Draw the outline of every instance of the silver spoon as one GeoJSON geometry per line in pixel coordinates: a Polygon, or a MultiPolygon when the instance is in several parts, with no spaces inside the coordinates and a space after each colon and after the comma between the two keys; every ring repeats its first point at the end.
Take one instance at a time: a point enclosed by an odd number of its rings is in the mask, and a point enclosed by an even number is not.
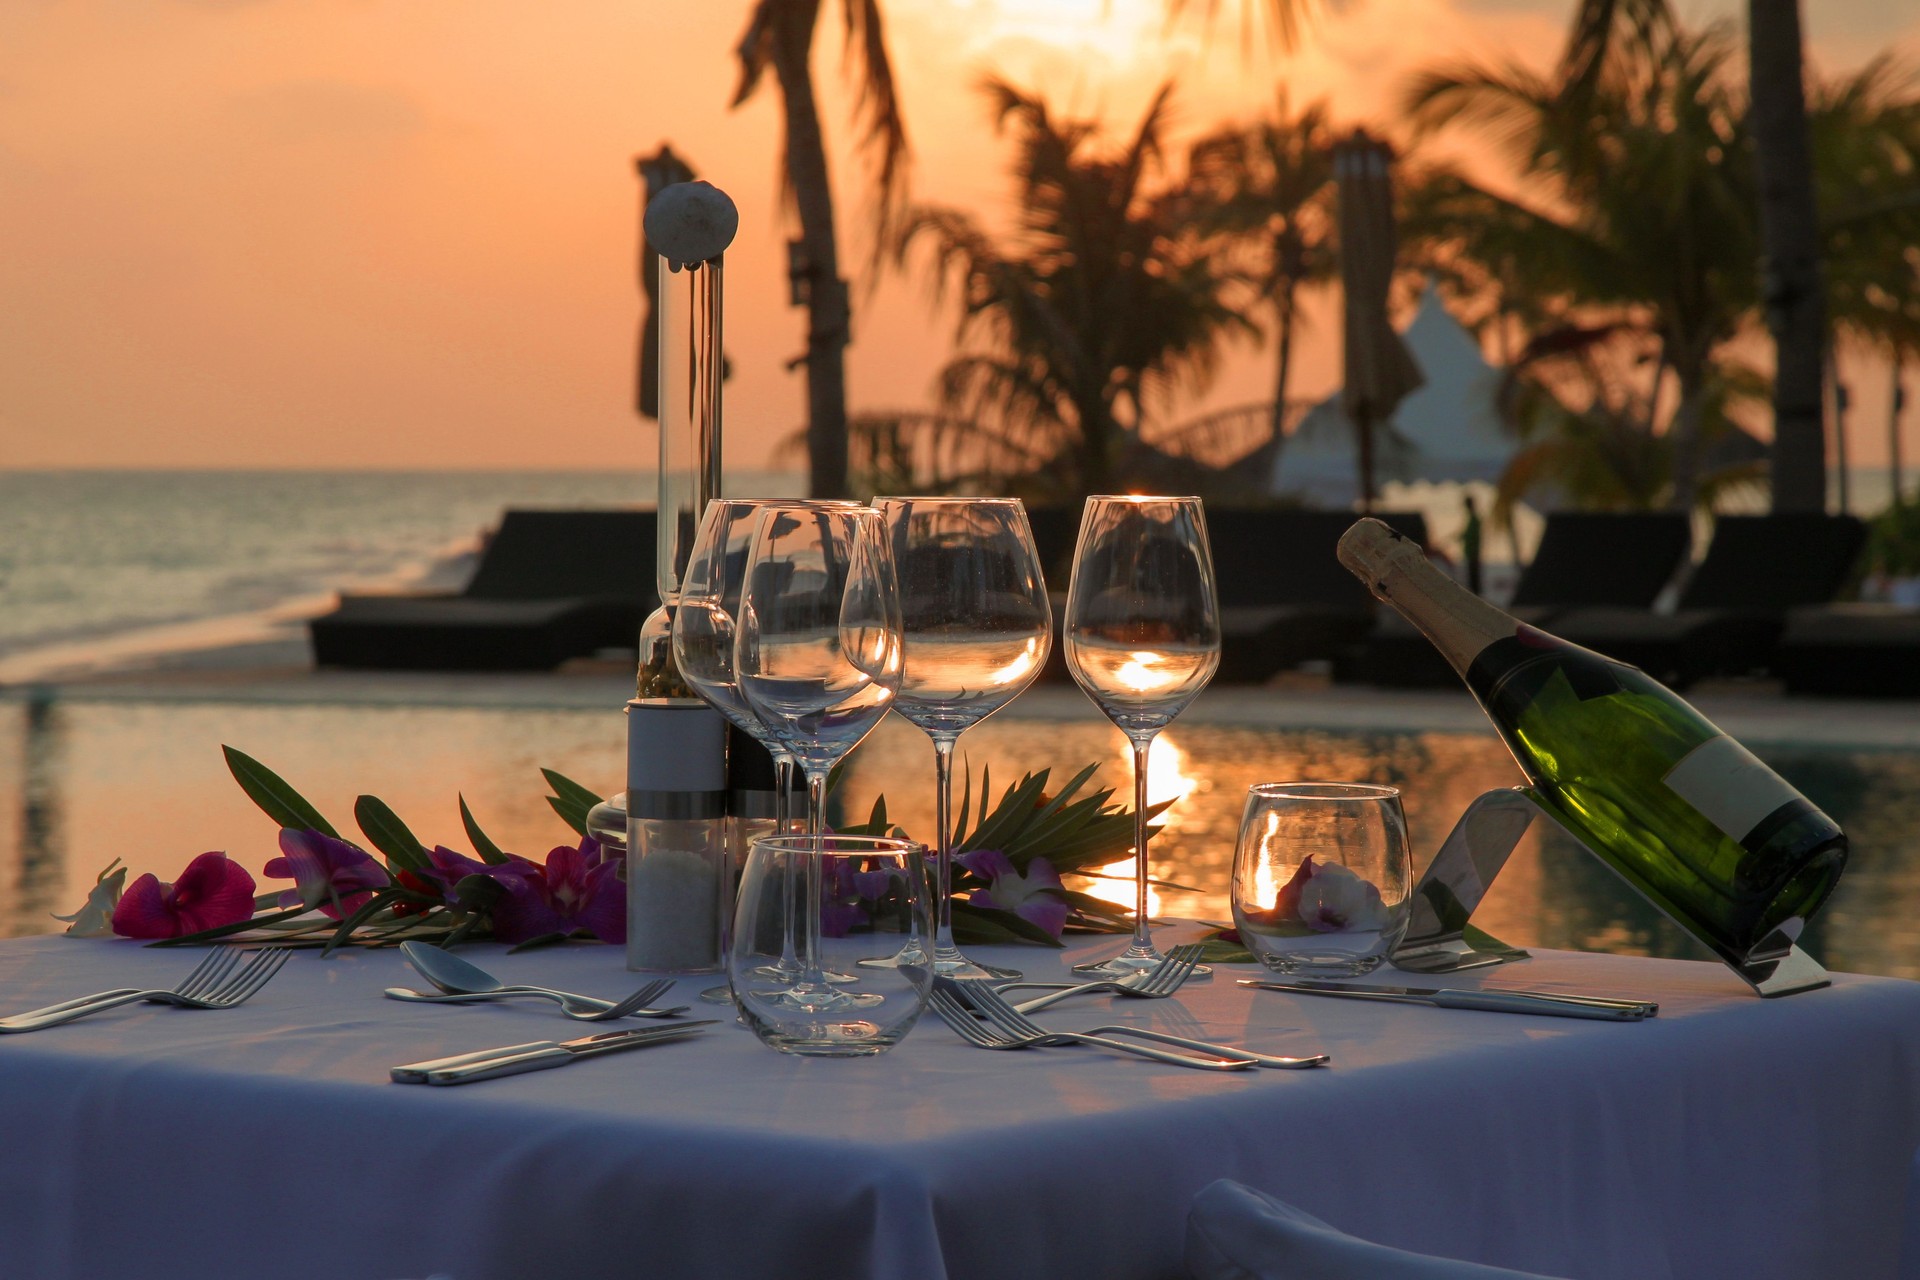
{"type": "Polygon", "coordinates": [[[578,1007],[602,1010],[613,1007],[613,1002],[582,995],[526,984],[504,984],[492,975],[460,957],[432,944],[416,941],[401,943],[400,950],[409,963],[433,985],[449,995],[539,994],[560,1001],[574,1001],[578,1007]]]}

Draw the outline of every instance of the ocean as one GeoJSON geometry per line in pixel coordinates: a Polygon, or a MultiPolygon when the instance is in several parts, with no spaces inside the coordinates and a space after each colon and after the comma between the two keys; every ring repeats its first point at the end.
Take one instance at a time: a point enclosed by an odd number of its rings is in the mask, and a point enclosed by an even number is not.
{"type": "MultiPolygon", "coordinates": [[[[342,589],[456,588],[465,578],[482,535],[507,507],[651,505],[655,483],[650,473],[605,470],[588,472],[0,471],[0,683],[18,683],[125,661],[153,661],[193,650],[286,637],[342,589]]],[[[785,473],[748,473],[729,478],[734,491],[758,496],[800,491],[801,479],[785,473]]]]}

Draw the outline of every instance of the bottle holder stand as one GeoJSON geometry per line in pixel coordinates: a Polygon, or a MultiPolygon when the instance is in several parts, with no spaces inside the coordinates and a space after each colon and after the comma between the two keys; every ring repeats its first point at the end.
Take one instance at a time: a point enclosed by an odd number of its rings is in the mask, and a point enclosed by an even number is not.
{"type": "MultiPolygon", "coordinates": [[[[1443,973],[1525,959],[1528,953],[1498,941],[1470,924],[1470,919],[1537,815],[1545,815],[1589,853],[1594,852],[1524,787],[1486,792],[1468,806],[1413,890],[1408,931],[1387,958],[1396,968],[1419,973],[1443,973]]],[[[1799,948],[1785,931],[1778,931],[1746,954],[1733,953],[1686,924],[1631,879],[1620,879],[1707,948],[1762,997],[1775,997],[1827,986],[1831,981],[1826,969],[1799,948]]],[[[1605,858],[1593,854],[1610,871],[1620,874],[1605,858]]]]}

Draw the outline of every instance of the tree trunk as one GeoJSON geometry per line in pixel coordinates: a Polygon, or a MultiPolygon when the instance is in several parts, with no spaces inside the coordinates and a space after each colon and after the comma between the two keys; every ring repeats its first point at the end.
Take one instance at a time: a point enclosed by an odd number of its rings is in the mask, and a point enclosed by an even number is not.
{"type": "Polygon", "coordinates": [[[1294,326],[1293,286],[1289,284],[1284,286],[1275,304],[1277,315],[1277,362],[1272,423],[1273,438],[1277,441],[1281,439],[1286,416],[1287,392],[1290,376],[1290,365],[1294,326]]]}
{"type": "Polygon", "coordinates": [[[1804,97],[1802,39],[1798,0],[1749,0],[1751,126],[1757,163],[1763,258],[1763,287],[1768,323],[1777,347],[1773,395],[1774,437],[1771,453],[1772,504],[1775,511],[1823,511],[1826,503],[1825,445],[1822,400],[1826,323],[1818,222],[1804,97]]]}
{"type": "Polygon", "coordinates": [[[1671,486],[1668,509],[1685,515],[1692,511],[1697,500],[1701,455],[1700,431],[1705,399],[1705,360],[1689,354],[1675,359],[1673,366],[1679,389],[1679,400],[1668,432],[1672,453],[1671,486]]]}
{"type": "Polygon", "coordinates": [[[810,67],[811,46],[819,10],[818,0],[786,0],[776,10],[772,60],[783,96],[787,176],[801,228],[802,273],[809,319],[805,362],[808,406],[807,434],[810,496],[817,499],[848,497],[848,435],[845,388],[844,350],[849,340],[849,296],[838,270],[833,198],[810,67]]]}

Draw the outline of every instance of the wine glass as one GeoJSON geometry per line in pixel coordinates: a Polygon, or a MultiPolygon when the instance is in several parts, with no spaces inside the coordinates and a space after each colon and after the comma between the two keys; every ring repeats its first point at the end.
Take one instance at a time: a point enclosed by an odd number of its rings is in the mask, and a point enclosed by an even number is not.
{"type": "MultiPolygon", "coordinates": [[[[900,684],[902,652],[898,590],[883,517],[871,507],[766,508],[758,518],[737,615],[734,659],[737,682],[747,704],[771,736],[794,758],[807,780],[807,835],[820,836],[829,771],[887,714],[900,684]]],[[[808,926],[799,959],[803,971],[786,998],[821,1010],[877,1002],[882,996],[853,991],[833,992],[819,962],[817,913],[802,912],[808,926]]],[[[819,858],[808,869],[806,901],[819,901],[819,858]]]]}
{"type": "Polygon", "coordinates": [[[1110,961],[1075,967],[1080,971],[1114,978],[1150,972],[1164,961],[1152,943],[1148,914],[1147,766],[1152,741],[1204,688],[1219,665],[1221,639],[1217,596],[1201,501],[1192,497],[1095,496],[1087,499],[1075,554],[1063,633],[1066,661],[1074,680],[1131,742],[1134,776],[1136,915],[1131,946],[1110,961]]]}
{"type": "MultiPolygon", "coordinates": [[[[734,664],[735,620],[745,579],[746,564],[760,512],[771,508],[800,509],[813,506],[850,507],[851,503],[774,499],[770,500],[716,499],[708,503],[692,546],[673,614],[673,656],[688,685],[735,726],[765,747],[774,758],[776,778],[775,833],[787,832],[794,761],[789,752],[769,732],[739,690],[734,664]]],[[[795,981],[801,972],[790,934],[782,958],[773,968],[775,975],[795,981]]],[[[700,992],[702,1000],[723,1004],[731,1000],[730,990],[723,985],[700,992]]]]}
{"type": "Polygon", "coordinates": [[[935,753],[937,861],[936,922],[932,966],[935,974],[957,978],[1020,977],[1016,971],[981,966],[960,953],[953,939],[950,884],[954,834],[951,828],[951,764],[955,743],[964,732],[1019,696],[1043,668],[1051,645],[1051,610],[1025,510],[1019,500],[958,497],[900,497],[875,500],[887,522],[900,590],[903,652],[902,678],[894,710],[929,735],[935,753]]]}
{"type": "Polygon", "coordinates": [[[764,746],[776,761],[776,833],[786,833],[789,822],[789,795],[795,761],[785,747],[770,733],[740,691],[734,664],[735,622],[746,577],[746,566],[760,512],[771,509],[852,508],[854,503],[789,499],[714,499],[706,506],[684,574],[673,623],[673,654],[683,676],[696,692],[734,725],[764,746]]]}

